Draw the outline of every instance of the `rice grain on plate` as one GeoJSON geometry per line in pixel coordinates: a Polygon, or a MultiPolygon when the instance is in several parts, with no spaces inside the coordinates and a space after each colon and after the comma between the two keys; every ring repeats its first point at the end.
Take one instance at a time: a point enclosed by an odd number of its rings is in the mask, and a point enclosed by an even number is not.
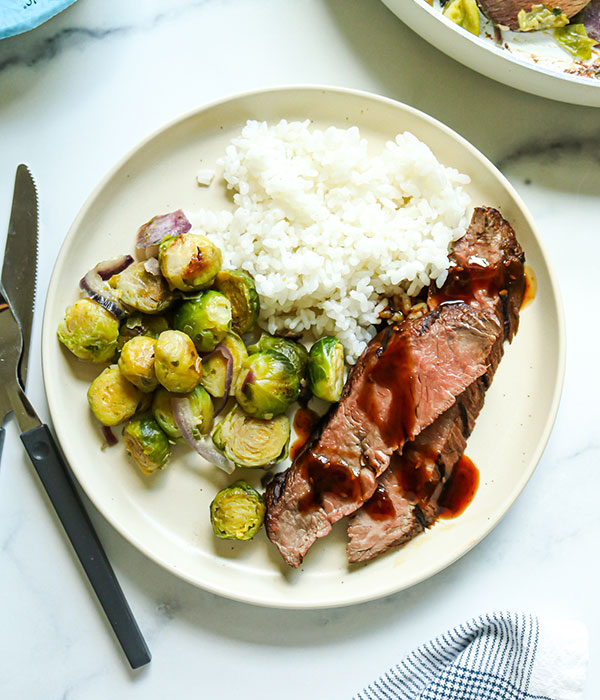
{"type": "Polygon", "coordinates": [[[464,233],[469,198],[462,188],[470,178],[440,163],[428,147],[409,132],[399,134],[377,154],[371,154],[357,127],[310,129],[310,122],[280,122],[274,126],[263,122],[249,121],[239,137],[233,139],[221,161],[227,186],[235,192],[233,213],[201,211],[190,216],[193,225],[210,235],[223,250],[225,266],[244,269],[254,276],[261,303],[261,324],[272,333],[285,332],[336,335],[344,345],[349,363],[353,363],[371,338],[386,296],[392,296],[401,285],[412,297],[432,281],[442,284],[447,274],[449,245],[464,233]]]}

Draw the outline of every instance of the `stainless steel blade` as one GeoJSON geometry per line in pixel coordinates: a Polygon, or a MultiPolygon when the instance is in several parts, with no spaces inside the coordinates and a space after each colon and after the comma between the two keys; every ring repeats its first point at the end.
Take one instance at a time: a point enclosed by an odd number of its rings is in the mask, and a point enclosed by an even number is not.
{"type": "Polygon", "coordinates": [[[26,381],[33,315],[37,267],[38,243],[38,200],[35,184],[27,167],[22,164],[17,167],[12,206],[1,278],[2,285],[21,329],[23,342],[21,358],[18,367],[18,375],[23,389],[26,381]]]}
{"type": "Polygon", "coordinates": [[[22,433],[37,426],[41,423],[25,395],[19,383],[17,374],[22,345],[22,334],[18,323],[0,288],[0,423],[4,423],[7,415],[13,410],[22,433]]]}

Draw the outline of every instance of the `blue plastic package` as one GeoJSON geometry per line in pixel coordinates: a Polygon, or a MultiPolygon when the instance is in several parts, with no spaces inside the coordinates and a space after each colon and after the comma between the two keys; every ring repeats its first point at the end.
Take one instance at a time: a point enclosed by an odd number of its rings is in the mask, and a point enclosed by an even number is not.
{"type": "Polygon", "coordinates": [[[0,0],[0,39],[28,31],[40,25],[75,2],[75,0],[0,0]]]}

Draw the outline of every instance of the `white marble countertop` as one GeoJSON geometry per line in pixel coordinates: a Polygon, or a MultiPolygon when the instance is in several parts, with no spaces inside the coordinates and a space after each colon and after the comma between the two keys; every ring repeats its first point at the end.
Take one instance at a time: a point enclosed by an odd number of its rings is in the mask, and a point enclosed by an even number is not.
{"type": "Polygon", "coordinates": [[[360,88],[403,101],[440,119],[476,145],[507,175],[533,213],[551,253],[563,291],[568,333],[567,375],[560,412],[550,442],[530,483],[498,527],[478,546],[452,566],[426,582],[385,599],[348,608],[313,611],[266,610],[216,597],[176,579],[136,551],[85,501],[154,656],[150,666],[130,673],[22,450],[14,421],[9,422],[0,478],[0,697],[8,699],[51,699],[233,697],[346,698],[422,641],[477,613],[504,608],[582,619],[589,626],[592,649],[586,698],[600,698],[600,638],[597,487],[600,444],[595,394],[600,387],[595,362],[600,333],[583,306],[598,293],[593,276],[579,271],[576,260],[600,255],[600,112],[539,99],[493,82],[450,60],[417,37],[377,0],[143,0],[136,2],[80,0],[61,15],[31,33],[0,42],[0,251],[3,247],[16,164],[26,162],[39,185],[41,220],[40,264],[29,395],[44,419],[48,419],[40,368],[40,331],[44,294],[59,247],[77,211],[98,180],[123,153],[153,129],[191,107],[237,91],[279,84],[318,83],[360,88]]]}

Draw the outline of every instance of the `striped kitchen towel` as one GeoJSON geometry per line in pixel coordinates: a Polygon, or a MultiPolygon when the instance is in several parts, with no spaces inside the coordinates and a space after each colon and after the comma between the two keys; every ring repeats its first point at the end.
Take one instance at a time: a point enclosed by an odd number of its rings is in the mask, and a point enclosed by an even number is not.
{"type": "Polygon", "coordinates": [[[354,700],[578,700],[582,698],[588,658],[588,637],[586,628],[581,622],[540,618],[529,614],[506,612],[499,612],[475,618],[418,647],[395,666],[356,695],[354,700]]]}

